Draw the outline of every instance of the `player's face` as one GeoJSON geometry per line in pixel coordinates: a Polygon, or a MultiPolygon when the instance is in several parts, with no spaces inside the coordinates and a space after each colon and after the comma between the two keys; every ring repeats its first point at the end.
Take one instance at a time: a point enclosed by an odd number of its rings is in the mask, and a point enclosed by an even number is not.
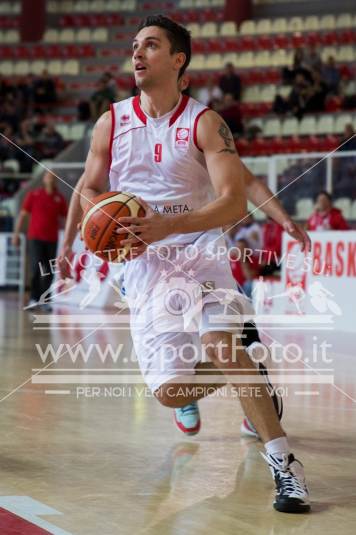
{"type": "Polygon", "coordinates": [[[167,37],[164,29],[155,26],[151,26],[142,29],[136,36],[133,42],[133,52],[132,59],[136,84],[140,88],[144,90],[161,85],[165,80],[177,79],[178,74],[180,67],[184,64],[185,57],[183,53],[171,53],[171,45],[167,37]]]}

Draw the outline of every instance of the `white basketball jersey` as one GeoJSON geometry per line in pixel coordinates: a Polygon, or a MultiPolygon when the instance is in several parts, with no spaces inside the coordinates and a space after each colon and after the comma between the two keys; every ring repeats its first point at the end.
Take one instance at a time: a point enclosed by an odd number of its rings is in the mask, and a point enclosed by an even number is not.
{"type": "MultiPolygon", "coordinates": [[[[154,118],[146,115],[140,106],[140,100],[138,96],[111,105],[112,121],[110,180],[110,190],[116,191],[130,192],[143,198],[155,212],[168,215],[183,214],[201,208],[216,197],[207,170],[204,155],[197,145],[197,126],[199,118],[208,108],[188,96],[182,95],[176,107],[162,117],[154,118]]],[[[158,243],[192,243],[203,233],[199,232],[187,234],[173,235],[158,243]]],[[[216,230],[211,232],[216,236],[216,230]]]]}

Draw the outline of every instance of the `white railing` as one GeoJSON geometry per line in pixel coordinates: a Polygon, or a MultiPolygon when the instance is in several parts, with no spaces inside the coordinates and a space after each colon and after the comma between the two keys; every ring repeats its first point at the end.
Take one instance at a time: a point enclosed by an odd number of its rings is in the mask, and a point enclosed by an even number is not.
{"type": "Polygon", "coordinates": [[[4,232],[0,234],[0,287],[17,286],[19,290],[21,300],[23,298],[25,287],[25,274],[26,252],[26,240],[23,234],[20,235],[20,243],[18,247],[13,246],[11,242],[12,233],[4,232]]]}

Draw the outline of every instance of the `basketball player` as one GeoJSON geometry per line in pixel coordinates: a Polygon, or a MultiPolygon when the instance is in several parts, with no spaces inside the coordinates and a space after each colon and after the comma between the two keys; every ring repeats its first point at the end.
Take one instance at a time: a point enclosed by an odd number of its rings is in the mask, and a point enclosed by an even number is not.
{"type": "MultiPolygon", "coordinates": [[[[242,327],[237,321],[212,322],[211,317],[222,315],[223,310],[215,290],[221,288],[232,291],[235,287],[227,257],[212,260],[207,253],[213,246],[214,252],[225,243],[220,229],[246,216],[245,171],[236,152],[233,138],[227,126],[218,115],[189,97],[182,96],[178,88],[178,80],[190,62],[190,35],[185,29],[161,15],[145,19],[133,42],[133,61],[136,84],[142,92],[139,96],[112,105],[111,113],[104,114],[96,123],[84,173],[81,202],[84,210],[94,197],[108,189],[107,172],[109,168],[110,190],[129,191],[145,200],[146,215],[143,219],[128,217],[117,219],[123,227],[117,231],[126,234],[129,226],[130,234],[123,242],[134,247],[140,256],[124,264],[125,286],[130,305],[132,338],[144,378],[158,400],[165,406],[176,408],[195,407],[197,401],[206,394],[206,384],[200,384],[194,367],[200,359],[192,343],[197,338],[183,330],[160,330],[170,313],[165,298],[171,282],[176,284],[177,272],[181,271],[177,291],[193,278],[203,286],[215,289],[204,294],[198,332],[201,343],[212,362],[232,385],[239,386],[236,368],[240,377],[253,374],[255,368],[246,351],[235,343],[236,335],[242,336],[242,327]],[[186,253],[191,244],[200,252],[197,259],[186,253]],[[183,360],[178,354],[181,347],[187,347],[191,354],[183,360]],[[146,248],[153,243],[156,252],[146,248]],[[159,254],[163,247],[167,255],[159,254]]],[[[263,456],[270,466],[277,489],[274,506],[280,512],[307,512],[311,508],[302,465],[292,454],[266,386],[260,385],[260,396],[241,397],[243,409],[264,443],[266,452],[263,456]]],[[[304,232],[292,223],[274,199],[265,210],[306,247],[310,244],[304,232]]],[[[184,304],[177,296],[173,304],[176,311],[184,304]]],[[[236,310],[243,312],[239,299],[235,298],[236,310]]],[[[261,199],[255,198],[258,205],[261,199]]]]}

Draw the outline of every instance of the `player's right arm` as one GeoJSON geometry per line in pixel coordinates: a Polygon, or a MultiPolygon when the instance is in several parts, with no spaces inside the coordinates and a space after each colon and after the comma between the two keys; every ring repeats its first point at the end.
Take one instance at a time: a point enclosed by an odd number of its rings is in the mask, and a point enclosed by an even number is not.
{"type": "Polygon", "coordinates": [[[63,243],[58,259],[58,265],[62,278],[71,277],[71,270],[70,266],[73,255],[72,247],[80,222],[82,218],[83,212],[93,197],[107,190],[108,176],[108,172],[110,156],[111,116],[110,112],[105,112],[98,120],[94,127],[89,150],[85,165],[85,169],[74,190],[71,198],[65,227],[63,243]]]}
{"type": "Polygon", "coordinates": [[[85,175],[83,173],[76,185],[70,200],[66,221],[62,246],[58,258],[58,265],[60,272],[61,278],[71,278],[71,261],[73,257],[72,245],[78,231],[78,227],[82,217],[81,198],[85,175]]]}
{"type": "Polygon", "coordinates": [[[111,129],[112,121],[110,112],[105,112],[98,120],[94,128],[88,154],[85,165],[83,184],[80,200],[82,209],[84,212],[89,205],[92,205],[92,199],[98,195],[108,190],[108,175],[110,163],[110,149],[111,129]]]}

